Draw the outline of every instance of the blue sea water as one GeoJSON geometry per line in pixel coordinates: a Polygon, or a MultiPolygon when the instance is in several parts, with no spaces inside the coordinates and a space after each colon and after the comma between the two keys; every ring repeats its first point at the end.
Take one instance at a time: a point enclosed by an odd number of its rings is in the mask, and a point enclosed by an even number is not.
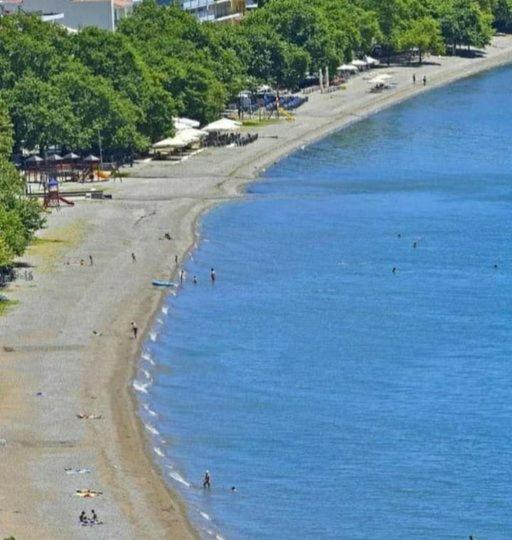
{"type": "Polygon", "coordinates": [[[188,279],[176,297],[170,297],[146,347],[137,386],[141,391],[141,411],[166,476],[190,504],[190,516],[203,532],[229,539],[468,539],[512,539],[512,123],[512,70],[508,67],[421,96],[379,114],[292,155],[268,170],[260,183],[252,184],[245,200],[222,205],[203,218],[200,246],[186,266],[188,279]],[[214,487],[206,493],[201,487],[202,474],[209,469],[214,487]],[[209,281],[210,266],[218,273],[214,287],[209,281]]]}

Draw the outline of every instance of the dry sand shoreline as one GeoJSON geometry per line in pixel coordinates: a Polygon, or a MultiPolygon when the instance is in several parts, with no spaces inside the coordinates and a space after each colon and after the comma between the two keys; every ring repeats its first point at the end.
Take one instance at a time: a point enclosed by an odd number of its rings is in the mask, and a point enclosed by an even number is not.
{"type": "Polygon", "coordinates": [[[113,201],[81,201],[74,207],[53,213],[41,237],[47,240],[30,251],[25,260],[34,265],[34,282],[15,282],[9,294],[20,302],[7,316],[0,318],[0,409],[3,421],[0,427],[0,439],[5,439],[5,445],[0,445],[0,537],[15,536],[17,540],[33,538],[103,538],[186,539],[196,537],[179,497],[167,487],[153,463],[150,446],[136,412],[138,407],[131,383],[136,372],[142,340],[130,340],[129,323],[135,319],[144,337],[164,296],[150,286],[152,278],[170,276],[175,254],[182,260],[197,240],[197,221],[204,212],[223,201],[241,196],[244,187],[264,168],[298,148],[388,106],[435,87],[512,61],[512,37],[500,37],[496,39],[484,58],[441,58],[438,66],[386,68],[395,75],[397,87],[376,95],[368,93],[368,84],[360,77],[349,82],[347,90],[325,95],[314,94],[298,112],[295,122],[274,124],[259,129],[260,140],[244,148],[207,150],[182,164],[154,163],[136,165],[124,183],[108,184],[113,201]],[[94,508],[105,524],[91,529],[78,526],[78,513],[94,508]],[[86,501],[74,495],[75,489],[99,489],[103,495],[86,501]],[[64,467],[90,467],[91,474],[67,475],[64,467]],[[77,420],[76,414],[84,412],[103,415],[100,420],[77,420]],[[427,74],[428,87],[410,84],[413,72],[420,78],[427,74]],[[94,257],[94,266],[79,265],[90,254],[94,257]],[[163,239],[163,233],[170,232],[173,241],[163,239]],[[131,262],[131,252],[137,254],[137,263],[131,262]]]}

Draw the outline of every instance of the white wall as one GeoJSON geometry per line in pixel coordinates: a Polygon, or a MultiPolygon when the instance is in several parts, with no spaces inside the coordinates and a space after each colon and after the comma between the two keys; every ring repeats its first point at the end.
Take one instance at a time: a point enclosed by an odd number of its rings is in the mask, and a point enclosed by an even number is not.
{"type": "MultiPolygon", "coordinates": [[[[105,29],[112,30],[113,26],[111,0],[91,1],[93,2],[66,0],[24,0],[21,8],[27,12],[55,12],[64,13],[64,19],[60,19],[58,22],[63,25],[70,28],[77,29],[88,26],[94,26],[105,29]]],[[[118,12],[124,14],[124,8],[118,12]]],[[[15,11],[15,9],[10,10],[15,11]]]]}

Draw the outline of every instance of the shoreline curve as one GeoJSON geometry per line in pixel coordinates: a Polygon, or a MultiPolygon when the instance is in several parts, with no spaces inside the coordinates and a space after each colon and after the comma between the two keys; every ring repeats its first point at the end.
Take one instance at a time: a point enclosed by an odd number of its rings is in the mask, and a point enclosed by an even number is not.
{"type": "Polygon", "coordinates": [[[159,162],[143,163],[129,170],[132,177],[119,184],[107,183],[113,195],[112,202],[83,202],[73,209],[52,214],[41,238],[46,239],[62,236],[64,245],[47,250],[35,247],[24,259],[35,266],[35,283],[16,283],[10,292],[21,303],[0,324],[0,360],[4,379],[0,387],[0,406],[5,420],[0,435],[6,442],[1,448],[0,474],[4,482],[0,535],[29,538],[36,527],[41,538],[85,538],[88,533],[77,525],[79,511],[93,507],[106,523],[94,533],[100,538],[198,538],[180,496],[168,484],[154,459],[138,411],[140,405],[132,385],[140,362],[141,347],[167,294],[150,287],[151,279],[176,273],[173,257],[178,254],[180,264],[197,244],[199,221],[208,210],[225,201],[243,196],[244,189],[262,170],[300,148],[414,96],[512,62],[512,36],[496,37],[483,58],[442,57],[437,65],[385,68],[396,76],[397,87],[378,95],[369,94],[367,84],[361,76],[349,81],[347,90],[324,95],[313,94],[308,103],[298,110],[294,124],[284,122],[261,127],[259,141],[241,149],[208,149],[178,166],[159,162]],[[104,492],[90,504],[74,496],[74,491],[87,487],[104,492]],[[411,84],[412,72],[427,73],[427,88],[411,84]],[[90,467],[91,475],[65,475],[65,467],[90,467]],[[141,340],[129,339],[129,321],[136,320],[141,331],[141,340]],[[75,417],[80,411],[101,414],[101,420],[81,421],[75,417]],[[95,264],[86,268],[76,262],[93,253],[95,264]],[[172,242],[162,239],[163,231],[170,231],[172,242]],[[131,263],[130,253],[137,253],[137,263],[131,263]]]}

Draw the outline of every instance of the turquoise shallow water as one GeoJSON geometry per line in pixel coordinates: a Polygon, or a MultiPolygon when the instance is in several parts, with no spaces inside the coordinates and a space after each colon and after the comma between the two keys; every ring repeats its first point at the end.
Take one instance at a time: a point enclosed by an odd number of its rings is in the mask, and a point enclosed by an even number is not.
{"type": "Polygon", "coordinates": [[[201,245],[186,266],[189,278],[178,295],[169,299],[146,346],[136,386],[140,392],[142,414],[166,477],[189,501],[191,517],[204,532],[230,539],[355,539],[477,538],[508,539],[512,537],[512,365],[512,253],[511,249],[512,201],[512,69],[502,69],[422,96],[373,117],[289,157],[267,171],[262,182],[252,185],[246,200],[223,205],[203,218],[201,245]],[[213,489],[205,493],[200,486],[205,468],[211,470],[213,489]],[[209,267],[215,267],[218,278],[213,288],[209,281],[209,267]]]}

